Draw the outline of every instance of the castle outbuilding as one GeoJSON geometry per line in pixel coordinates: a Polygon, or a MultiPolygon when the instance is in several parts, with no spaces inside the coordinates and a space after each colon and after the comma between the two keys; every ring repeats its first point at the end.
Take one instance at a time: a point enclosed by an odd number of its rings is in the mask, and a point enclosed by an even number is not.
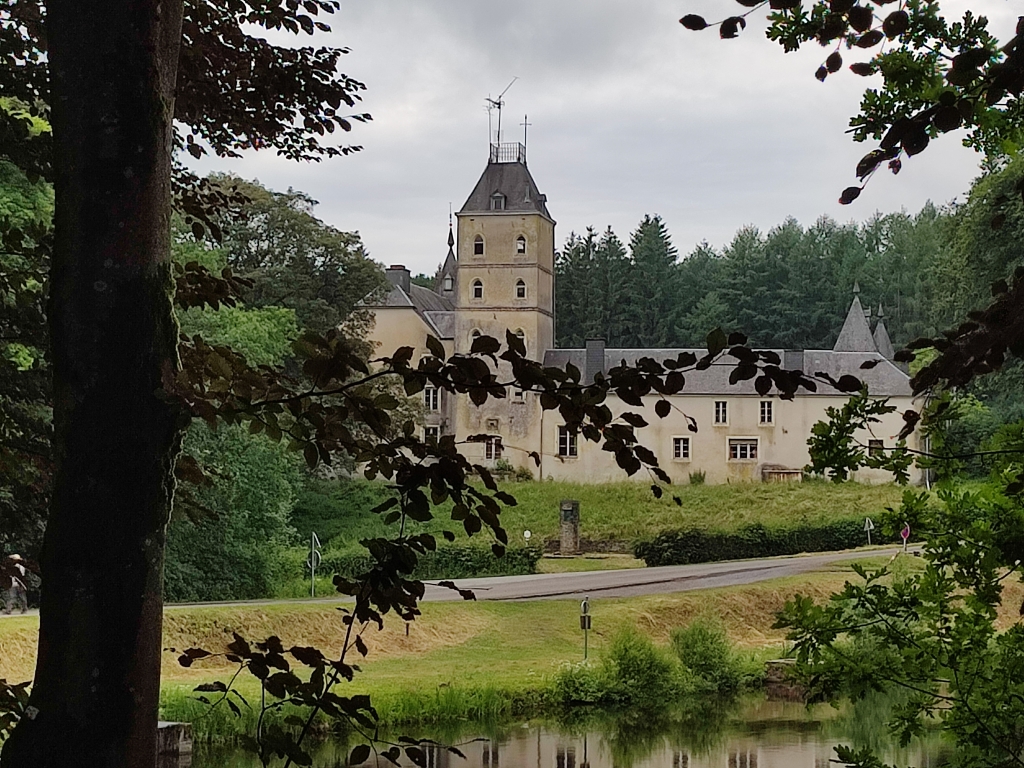
{"type": "MultiPolygon", "coordinates": [[[[589,340],[585,349],[557,349],[554,343],[555,223],[527,165],[524,144],[491,144],[487,166],[457,216],[457,230],[450,228],[447,254],[432,289],[413,284],[408,269],[398,264],[385,270],[392,289],[373,309],[375,321],[370,337],[384,356],[405,345],[415,349],[414,362],[428,354],[427,334],[442,341],[447,355],[468,353],[475,337],[486,334],[503,341],[508,330],[522,337],[529,357],[549,366],[575,365],[588,381],[622,363],[635,364],[642,356],[662,360],[677,357],[683,349],[608,349],[602,339],[589,340]]],[[[728,384],[732,366],[727,359],[703,371],[687,372],[685,391],[671,398],[674,409],[664,420],[654,414],[655,397],[645,398],[644,416],[650,426],[636,430],[641,442],[658,456],[661,467],[678,483],[700,474],[710,483],[800,479],[800,469],[809,462],[807,443],[813,424],[826,418],[827,407],[841,407],[849,397],[822,383],[814,394],[802,390],[792,401],[757,394],[752,381],[728,384]],[[687,416],[697,420],[698,432],[688,430],[687,416]]],[[[556,412],[544,412],[535,393],[512,391],[507,398],[474,405],[467,396],[456,396],[428,387],[424,392],[423,438],[430,440],[451,433],[459,440],[478,434],[492,435],[487,441],[460,446],[473,462],[492,465],[501,460],[530,470],[537,478],[596,483],[625,479],[612,454],[568,431],[556,412]],[[542,458],[539,468],[529,456],[534,451],[542,458]]],[[[896,363],[881,309],[874,330],[856,292],[838,338],[832,350],[775,349],[785,368],[840,377],[849,373],[865,382],[872,397],[889,398],[898,410],[857,438],[870,450],[894,447],[903,422],[899,412],[915,406],[908,374],[896,363]],[[867,361],[877,361],[873,368],[861,368],[867,361]]],[[[891,480],[887,472],[861,469],[856,478],[866,482],[891,480]]],[[[614,414],[639,410],[610,395],[607,403],[614,414]]],[[[700,357],[706,350],[690,350],[700,357]]]]}

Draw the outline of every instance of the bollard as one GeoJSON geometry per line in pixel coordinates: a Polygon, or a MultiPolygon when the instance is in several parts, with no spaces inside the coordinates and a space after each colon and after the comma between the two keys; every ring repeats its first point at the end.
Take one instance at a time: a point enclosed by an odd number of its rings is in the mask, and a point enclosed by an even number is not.
{"type": "Polygon", "coordinates": [[[580,520],[580,505],[578,500],[563,500],[560,504],[560,555],[574,555],[579,553],[580,534],[579,530],[580,520]]]}

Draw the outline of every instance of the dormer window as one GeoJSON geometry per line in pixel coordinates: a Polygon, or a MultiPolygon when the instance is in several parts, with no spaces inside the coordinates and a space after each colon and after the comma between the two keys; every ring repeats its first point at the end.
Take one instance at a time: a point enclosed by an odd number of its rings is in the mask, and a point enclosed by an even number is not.
{"type": "Polygon", "coordinates": [[[482,299],[483,295],[483,283],[478,279],[473,281],[472,288],[472,295],[474,299],[482,299]]]}
{"type": "Polygon", "coordinates": [[[495,192],[490,198],[491,206],[490,205],[491,210],[500,211],[505,209],[505,197],[503,194],[495,192]]]}
{"type": "Polygon", "coordinates": [[[524,236],[521,235],[516,238],[516,254],[526,254],[526,240],[524,236]]]}
{"type": "Polygon", "coordinates": [[[526,299],[526,286],[525,282],[521,279],[516,281],[515,290],[515,295],[517,299],[526,299]]]}
{"type": "Polygon", "coordinates": [[[443,280],[443,290],[448,291],[452,291],[454,283],[452,276],[446,275],[443,280]]]}
{"type": "Polygon", "coordinates": [[[484,241],[482,235],[476,235],[474,242],[474,248],[473,252],[475,256],[480,256],[484,255],[484,241]]]}

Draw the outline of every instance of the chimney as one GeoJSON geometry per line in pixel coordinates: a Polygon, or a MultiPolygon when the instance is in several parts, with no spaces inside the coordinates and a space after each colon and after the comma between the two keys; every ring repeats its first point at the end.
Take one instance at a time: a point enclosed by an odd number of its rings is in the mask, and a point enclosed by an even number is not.
{"type": "Polygon", "coordinates": [[[385,270],[386,279],[393,285],[401,288],[407,295],[410,291],[411,281],[409,270],[403,265],[392,265],[385,270]]]}
{"type": "Polygon", "coordinates": [[[602,338],[586,339],[584,378],[583,383],[588,384],[593,383],[597,374],[604,374],[605,362],[605,340],[602,338]]]}

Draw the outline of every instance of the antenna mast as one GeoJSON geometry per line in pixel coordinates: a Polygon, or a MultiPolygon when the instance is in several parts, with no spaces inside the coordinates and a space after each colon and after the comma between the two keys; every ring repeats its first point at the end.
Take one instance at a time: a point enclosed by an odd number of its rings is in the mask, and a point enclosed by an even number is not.
{"type": "Polygon", "coordinates": [[[497,109],[498,113],[497,122],[497,138],[495,143],[501,145],[501,114],[504,104],[503,97],[519,77],[514,77],[512,80],[496,99],[492,99],[488,96],[486,100],[489,117],[489,135],[491,130],[491,113],[492,109],[497,109]]]}

